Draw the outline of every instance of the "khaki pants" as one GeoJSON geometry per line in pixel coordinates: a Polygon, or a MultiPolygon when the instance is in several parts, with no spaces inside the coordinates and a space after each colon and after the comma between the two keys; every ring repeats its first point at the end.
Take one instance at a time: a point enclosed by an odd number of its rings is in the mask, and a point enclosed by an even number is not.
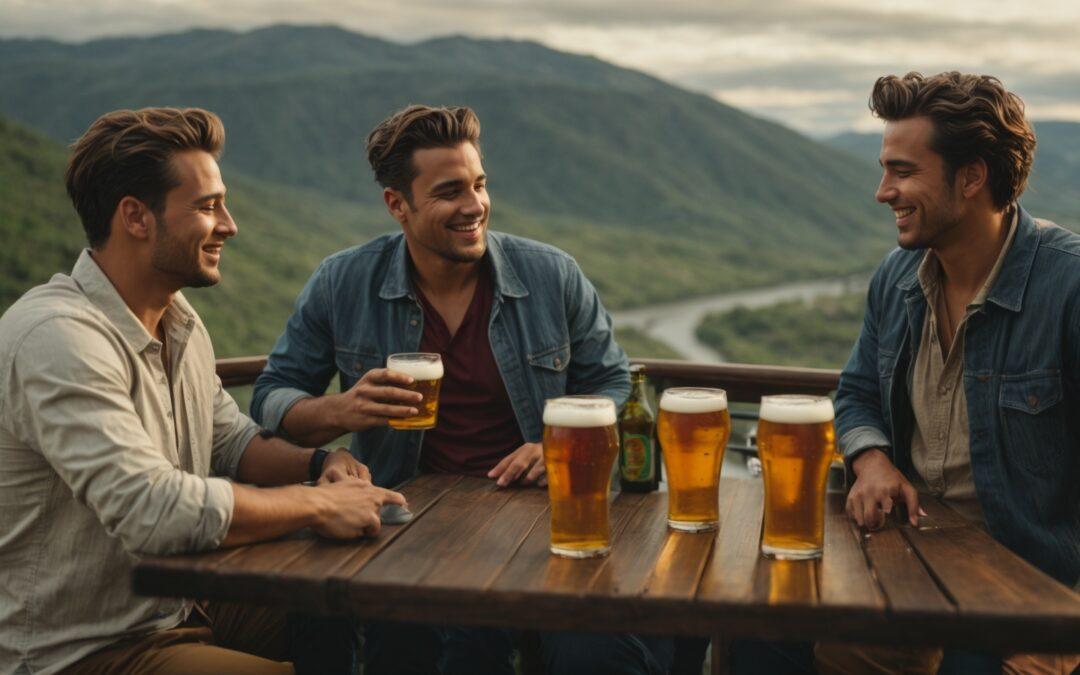
{"type": "MultiPolygon", "coordinates": [[[[815,667],[820,675],[894,674],[913,675],[935,675],[942,660],[942,649],[903,648],[825,643],[820,643],[815,646],[815,667]]],[[[1070,675],[1080,668],[1080,655],[1040,654],[1016,654],[1004,658],[1002,664],[1002,675],[1070,675]]]]}
{"type": "Polygon", "coordinates": [[[225,603],[214,603],[206,605],[197,605],[187,620],[175,628],[122,640],[79,661],[63,671],[65,675],[114,675],[151,673],[155,675],[186,675],[192,673],[210,673],[291,675],[294,671],[291,664],[282,662],[287,657],[288,641],[284,611],[225,603]]]}

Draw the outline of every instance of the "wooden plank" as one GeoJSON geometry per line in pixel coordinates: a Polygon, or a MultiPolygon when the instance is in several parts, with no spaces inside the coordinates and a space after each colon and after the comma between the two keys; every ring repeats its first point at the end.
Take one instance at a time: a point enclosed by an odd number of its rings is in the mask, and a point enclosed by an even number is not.
{"type": "MultiPolygon", "coordinates": [[[[588,594],[609,596],[640,595],[652,573],[667,534],[667,497],[665,493],[653,492],[639,496],[640,504],[630,516],[619,537],[613,541],[612,549],[607,564],[603,565],[587,590],[588,594]]],[[[703,538],[710,539],[712,533],[706,533],[703,538]]]]}
{"type": "Polygon", "coordinates": [[[146,557],[141,560],[133,571],[132,581],[135,592],[144,595],[151,595],[177,597],[209,597],[216,586],[213,574],[215,568],[230,558],[240,555],[248,546],[220,549],[204,553],[146,557]]]}
{"type": "Polygon", "coordinates": [[[455,555],[447,555],[418,583],[430,587],[487,589],[530,533],[535,529],[545,529],[541,520],[545,517],[549,503],[547,490],[533,487],[508,489],[510,500],[468,539],[455,555]]]}
{"type": "Polygon", "coordinates": [[[769,559],[762,556],[758,559],[753,574],[752,589],[752,602],[759,605],[780,606],[812,606],[818,604],[818,560],[787,560],[769,559]]]}
{"type": "Polygon", "coordinates": [[[860,544],[859,533],[844,510],[845,495],[840,494],[828,494],[826,503],[825,548],[819,569],[819,601],[824,606],[862,607],[883,613],[886,605],[884,596],[873,576],[869,563],[860,544]]]}
{"type": "Polygon", "coordinates": [[[721,479],[721,495],[731,493],[732,497],[726,512],[721,512],[720,528],[708,562],[703,572],[697,598],[701,601],[751,603],[754,598],[754,575],[760,555],[760,538],[763,510],[763,485],[760,479],[721,479]]]}
{"type": "Polygon", "coordinates": [[[498,511],[515,493],[510,490],[500,490],[493,480],[463,477],[458,484],[397,538],[390,549],[392,555],[377,555],[357,572],[348,577],[350,581],[366,585],[386,585],[417,584],[444,560],[462,556],[470,541],[485,523],[494,517],[498,511]]]}
{"type": "MultiPolygon", "coordinates": [[[[717,532],[693,533],[668,530],[666,538],[642,595],[650,598],[691,599],[696,595],[707,563],[717,540],[717,532]]],[[[719,495],[719,512],[722,524],[730,512],[737,489],[726,479],[722,481],[719,495]]]]}
{"type": "MultiPolygon", "coordinates": [[[[491,585],[492,590],[498,592],[529,592],[556,595],[583,595],[597,575],[608,562],[608,558],[570,559],[552,555],[549,550],[550,538],[550,514],[546,522],[534,527],[511,560],[491,585]]],[[[622,535],[624,527],[641,504],[644,495],[621,493],[616,495],[610,509],[611,529],[613,542],[617,542],[622,535]]]]}
{"type": "Polygon", "coordinates": [[[906,526],[898,527],[890,523],[883,529],[873,532],[859,531],[864,552],[885,595],[891,613],[914,613],[928,615],[955,615],[955,606],[941,590],[916,553],[901,532],[906,526]]]}

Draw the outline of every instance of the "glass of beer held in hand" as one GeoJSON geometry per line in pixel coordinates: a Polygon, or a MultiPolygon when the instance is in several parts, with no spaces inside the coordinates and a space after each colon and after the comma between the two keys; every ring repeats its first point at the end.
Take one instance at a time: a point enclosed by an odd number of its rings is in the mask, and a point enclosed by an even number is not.
{"type": "Polygon", "coordinates": [[[765,498],[762,554],[781,559],[803,559],[820,557],[823,549],[826,484],[830,464],[833,458],[835,440],[833,404],[828,397],[793,395],[763,396],[760,407],[758,433],[758,448],[763,470],[765,498]]]}
{"type": "Polygon", "coordinates": [[[716,530],[719,518],[718,494],[721,465],[731,429],[726,392],[721,389],[699,388],[668,388],[661,395],[658,431],[669,488],[668,524],[671,529],[693,532],[716,530]]]}
{"type": "Polygon", "coordinates": [[[575,559],[607,555],[610,549],[609,494],[613,465],[619,449],[614,401],[606,397],[596,396],[568,396],[547,400],[544,411],[543,449],[551,508],[551,553],[575,559]]]}
{"type": "Polygon", "coordinates": [[[441,356],[436,353],[401,353],[390,355],[387,360],[387,370],[410,375],[414,380],[413,384],[401,387],[419,393],[424,397],[422,401],[413,405],[419,410],[419,414],[405,418],[390,418],[388,423],[391,428],[401,430],[424,430],[436,427],[439,393],[444,372],[441,356]]]}

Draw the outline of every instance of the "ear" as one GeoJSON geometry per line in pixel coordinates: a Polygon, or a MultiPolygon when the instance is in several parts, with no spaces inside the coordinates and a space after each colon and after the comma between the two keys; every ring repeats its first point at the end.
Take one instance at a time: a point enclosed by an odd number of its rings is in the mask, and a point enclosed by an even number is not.
{"type": "Polygon", "coordinates": [[[121,229],[134,239],[141,241],[149,240],[153,228],[156,224],[156,219],[150,209],[140,200],[131,196],[125,196],[120,201],[114,214],[113,223],[113,229],[121,229]]]}
{"type": "Polygon", "coordinates": [[[400,224],[407,225],[407,215],[412,210],[405,196],[402,192],[392,188],[384,188],[383,195],[384,202],[389,212],[400,224]]]}
{"type": "Polygon", "coordinates": [[[979,158],[961,167],[957,173],[958,187],[962,195],[966,198],[972,198],[980,192],[983,188],[987,186],[988,178],[988,168],[984,160],[979,158]]]}

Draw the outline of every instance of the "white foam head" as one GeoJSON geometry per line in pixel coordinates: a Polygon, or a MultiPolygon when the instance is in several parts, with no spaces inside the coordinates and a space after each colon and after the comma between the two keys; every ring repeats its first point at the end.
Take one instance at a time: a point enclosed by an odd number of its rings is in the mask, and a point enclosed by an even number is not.
{"type": "Polygon", "coordinates": [[[595,396],[569,396],[547,400],[543,416],[543,423],[548,426],[587,428],[613,426],[616,422],[616,413],[614,402],[607,397],[595,396]]]}
{"type": "Polygon", "coordinates": [[[688,414],[695,414],[715,412],[726,410],[728,406],[726,393],[723,389],[701,388],[670,388],[663,391],[660,403],[660,409],[670,412],[688,414]]]}
{"type": "Polygon", "coordinates": [[[799,395],[762,396],[759,414],[760,419],[773,422],[787,424],[814,424],[832,421],[834,417],[834,410],[832,401],[827,397],[823,397],[799,395]]]}
{"type": "Polygon", "coordinates": [[[438,355],[422,355],[427,358],[420,358],[419,355],[407,354],[405,355],[391,355],[387,361],[387,369],[408,375],[419,381],[427,381],[441,379],[445,373],[442,362],[438,355]]]}

